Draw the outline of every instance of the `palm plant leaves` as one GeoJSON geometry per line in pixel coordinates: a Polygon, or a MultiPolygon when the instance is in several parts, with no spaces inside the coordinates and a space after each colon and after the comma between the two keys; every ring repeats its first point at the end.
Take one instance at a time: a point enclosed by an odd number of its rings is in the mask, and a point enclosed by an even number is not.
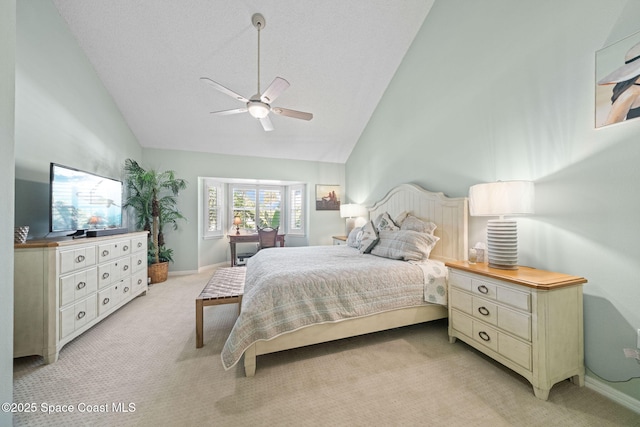
{"type": "Polygon", "coordinates": [[[163,253],[168,253],[171,260],[172,250],[165,248],[164,235],[162,230],[165,225],[171,224],[175,231],[178,227],[178,220],[185,219],[183,215],[179,212],[177,200],[180,190],[186,189],[187,181],[175,177],[175,171],[158,172],[153,169],[145,170],[134,160],[126,158],[124,169],[126,180],[127,197],[124,207],[133,208],[136,213],[136,228],[149,231],[151,240],[149,247],[151,248],[153,262],[160,262],[160,258],[168,258],[163,253]]]}

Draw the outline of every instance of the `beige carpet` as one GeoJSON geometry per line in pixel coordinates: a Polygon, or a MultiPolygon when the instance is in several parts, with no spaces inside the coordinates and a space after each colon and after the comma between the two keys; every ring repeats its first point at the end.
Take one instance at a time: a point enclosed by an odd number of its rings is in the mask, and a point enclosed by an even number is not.
{"type": "Polygon", "coordinates": [[[171,278],[165,283],[153,285],[146,296],[138,298],[63,348],[58,363],[43,365],[40,357],[16,358],[14,372],[14,401],[36,403],[36,412],[15,415],[14,424],[33,426],[229,426],[262,425],[293,426],[307,425],[358,426],[426,425],[434,426],[640,426],[640,416],[586,388],[580,388],[566,381],[554,386],[547,402],[536,399],[527,381],[460,342],[448,344],[445,320],[259,357],[256,377],[245,378],[241,365],[224,372],[220,359],[220,351],[237,315],[237,304],[204,307],[204,348],[195,349],[194,300],[211,276],[210,272],[171,278]],[[74,412],[47,414],[42,412],[43,405],[72,405],[74,412]],[[130,410],[126,413],[113,411],[119,403],[130,410]],[[87,412],[85,408],[103,410],[109,412],[87,412]]]}

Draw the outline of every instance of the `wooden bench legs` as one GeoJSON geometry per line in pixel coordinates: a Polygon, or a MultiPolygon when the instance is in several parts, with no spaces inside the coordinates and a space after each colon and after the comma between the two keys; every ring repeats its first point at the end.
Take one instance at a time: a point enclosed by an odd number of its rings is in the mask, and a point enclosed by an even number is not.
{"type": "Polygon", "coordinates": [[[242,295],[237,295],[228,297],[212,299],[207,299],[198,297],[195,302],[196,312],[196,348],[200,348],[203,347],[203,308],[206,306],[235,303],[238,303],[238,314],[240,314],[242,298],[242,295]]]}

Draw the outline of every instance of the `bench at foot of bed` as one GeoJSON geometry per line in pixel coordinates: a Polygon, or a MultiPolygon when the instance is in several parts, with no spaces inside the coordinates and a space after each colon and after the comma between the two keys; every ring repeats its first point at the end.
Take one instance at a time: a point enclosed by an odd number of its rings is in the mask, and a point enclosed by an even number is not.
{"type": "Polygon", "coordinates": [[[196,299],[196,348],[203,348],[203,307],[207,306],[223,304],[238,303],[238,312],[240,312],[245,280],[246,267],[227,267],[216,270],[208,283],[196,299]]]}

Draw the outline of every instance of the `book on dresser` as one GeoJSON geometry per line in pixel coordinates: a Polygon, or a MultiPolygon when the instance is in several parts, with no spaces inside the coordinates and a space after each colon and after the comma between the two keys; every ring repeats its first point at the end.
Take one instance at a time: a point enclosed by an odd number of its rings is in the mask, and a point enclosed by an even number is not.
{"type": "Polygon", "coordinates": [[[147,231],[90,238],[74,239],[67,238],[34,240],[14,245],[14,357],[37,355],[43,356],[45,363],[55,362],[62,347],[139,295],[145,294],[148,288],[147,271],[147,231]]]}
{"type": "Polygon", "coordinates": [[[464,261],[446,262],[449,272],[448,288],[449,306],[449,340],[453,344],[458,338],[526,378],[532,385],[536,397],[546,400],[553,385],[568,378],[580,387],[584,385],[583,303],[582,285],[587,282],[585,278],[520,266],[517,270],[503,270],[489,267],[486,263],[472,264],[464,261]]]}

